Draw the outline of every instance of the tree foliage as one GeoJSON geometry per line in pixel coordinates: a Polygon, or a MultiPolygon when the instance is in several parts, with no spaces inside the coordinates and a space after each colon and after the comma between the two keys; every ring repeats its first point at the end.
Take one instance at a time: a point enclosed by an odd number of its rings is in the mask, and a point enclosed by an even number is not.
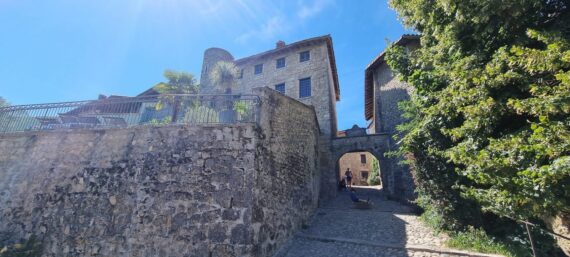
{"type": "Polygon", "coordinates": [[[42,242],[35,237],[36,236],[31,236],[30,238],[19,243],[11,245],[4,245],[0,244],[0,257],[38,257],[42,256],[42,250],[43,246],[42,242]]]}
{"type": "Polygon", "coordinates": [[[526,219],[570,212],[570,19],[568,1],[558,0],[391,0],[391,5],[399,14],[405,24],[421,33],[421,47],[416,51],[408,52],[403,47],[391,46],[386,57],[388,64],[399,73],[401,78],[415,88],[411,101],[400,104],[410,122],[399,127],[404,133],[401,152],[408,155],[418,187],[419,203],[427,208],[435,208],[447,219],[443,221],[448,228],[480,222],[480,209],[504,216],[526,219]]]}
{"type": "Polygon", "coordinates": [[[195,78],[191,73],[184,72],[180,72],[169,70],[165,70],[163,75],[167,80],[167,82],[161,82],[154,86],[153,88],[157,91],[162,94],[194,94],[198,93],[199,87],[195,78]]]}
{"type": "Polygon", "coordinates": [[[169,96],[172,94],[195,94],[199,93],[199,88],[200,86],[197,82],[195,78],[191,73],[185,72],[180,72],[169,70],[165,70],[164,75],[168,82],[160,82],[152,88],[161,94],[160,99],[156,106],[157,110],[163,109],[165,105],[175,105],[177,100],[175,96],[169,96]]]}
{"type": "Polygon", "coordinates": [[[379,185],[381,184],[380,171],[379,161],[375,158],[372,159],[371,171],[367,180],[368,185],[379,185]]]}
{"type": "Polygon", "coordinates": [[[210,79],[215,86],[224,90],[227,92],[231,92],[231,88],[235,85],[235,80],[238,76],[239,70],[233,62],[224,61],[220,61],[215,64],[210,73],[209,76],[210,79]]]}

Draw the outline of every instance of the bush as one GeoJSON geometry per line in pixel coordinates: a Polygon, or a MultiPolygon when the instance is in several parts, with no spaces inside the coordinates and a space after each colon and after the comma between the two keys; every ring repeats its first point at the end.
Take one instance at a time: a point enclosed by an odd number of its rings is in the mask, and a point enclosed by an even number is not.
{"type": "Polygon", "coordinates": [[[0,245],[0,257],[40,257],[42,254],[42,246],[41,242],[37,240],[36,236],[32,236],[27,240],[26,240],[21,243],[10,245],[4,246],[0,245]]]}
{"type": "Polygon", "coordinates": [[[379,164],[378,160],[374,158],[372,161],[372,169],[367,180],[368,185],[379,185],[381,184],[380,171],[379,164]]]}
{"type": "Polygon", "coordinates": [[[471,226],[469,229],[463,232],[451,233],[450,238],[446,243],[449,247],[462,249],[485,253],[490,253],[501,254],[507,256],[529,256],[527,251],[523,249],[512,247],[502,242],[500,242],[488,236],[484,230],[480,229],[475,229],[471,226]]]}
{"type": "MultiPolygon", "coordinates": [[[[400,78],[414,88],[410,101],[400,104],[409,122],[398,127],[403,136],[399,154],[407,156],[417,185],[418,204],[426,210],[427,220],[440,229],[456,231],[460,242],[468,242],[467,238],[485,241],[482,232],[492,235],[498,233],[487,224],[504,222],[498,217],[512,217],[518,220],[530,220],[570,213],[570,6],[567,1],[558,0],[548,1],[480,0],[476,1],[408,0],[391,0],[390,4],[399,14],[406,25],[421,33],[421,45],[414,52],[401,46],[393,46],[387,51],[386,60],[389,66],[398,73],[400,78]],[[469,226],[485,230],[473,232],[469,226]],[[488,218],[488,212],[496,214],[488,218]]],[[[525,235],[518,229],[501,234],[501,238],[514,244],[525,235]]],[[[539,244],[547,253],[554,248],[551,238],[539,244]]],[[[480,243],[478,247],[496,247],[491,244],[480,243]]]]}

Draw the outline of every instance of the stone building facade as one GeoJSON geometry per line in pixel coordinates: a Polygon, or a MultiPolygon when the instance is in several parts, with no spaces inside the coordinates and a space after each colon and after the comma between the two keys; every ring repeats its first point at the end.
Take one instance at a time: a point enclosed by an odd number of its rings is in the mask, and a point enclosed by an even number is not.
{"type": "MultiPolygon", "coordinates": [[[[405,121],[401,116],[401,112],[398,108],[398,102],[408,100],[412,88],[404,82],[400,81],[384,60],[385,52],[381,52],[367,67],[365,71],[365,118],[371,122],[369,130],[375,133],[395,133],[397,125],[405,121]]],[[[406,49],[412,50],[418,47],[420,43],[418,35],[404,35],[394,44],[406,47],[406,49]]]]}
{"type": "Polygon", "coordinates": [[[371,175],[372,169],[372,162],[375,158],[371,153],[365,152],[354,152],[352,153],[347,153],[340,158],[339,163],[339,177],[345,177],[345,172],[348,168],[353,172],[352,184],[359,186],[368,186],[367,179],[371,175]]]}
{"type": "MultiPolygon", "coordinates": [[[[367,129],[371,132],[379,134],[387,134],[390,139],[389,145],[393,148],[398,147],[397,142],[392,138],[397,133],[396,126],[404,122],[404,118],[401,116],[402,112],[398,108],[398,102],[408,100],[411,92],[412,88],[404,82],[400,81],[385,61],[385,51],[383,51],[368,65],[365,71],[365,118],[371,122],[367,129]]],[[[390,171],[390,179],[394,187],[394,196],[406,201],[415,199],[414,186],[414,182],[409,167],[396,164],[399,161],[394,161],[390,171]]],[[[405,47],[407,50],[411,51],[419,47],[420,39],[419,35],[404,35],[393,44],[405,47]]]]}
{"type": "Polygon", "coordinates": [[[236,60],[228,51],[218,48],[210,48],[205,51],[200,81],[203,92],[213,92],[215,88],[209,77],[210,72],[215,64],[219,61],[226,61],[233,62],[238,68],[240,72],[236,82],[237,88],[232,90],[232,93],[245,94],[250,94],[254,88],[263,87],[268,87],[315,108],[321,132],[325,135],[332,137],[337,133],[336,101],[340,101],[340,90],[332,41],[330,35],[326,35],[286,44],[282,41],[277,42],[275,49],[236,60]]]}

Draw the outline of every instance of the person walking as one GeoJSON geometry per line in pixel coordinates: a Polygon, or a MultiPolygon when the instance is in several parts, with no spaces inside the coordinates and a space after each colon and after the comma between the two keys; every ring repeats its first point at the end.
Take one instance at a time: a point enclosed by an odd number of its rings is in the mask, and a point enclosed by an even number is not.
{"type": "Polygon", "coordinates": [[[345,170],[346,183],[349,188],[352,188],[352,179],[353,175],[351,170],[349,169],[351,168],[347,168],[346,172],[345,170]]]}

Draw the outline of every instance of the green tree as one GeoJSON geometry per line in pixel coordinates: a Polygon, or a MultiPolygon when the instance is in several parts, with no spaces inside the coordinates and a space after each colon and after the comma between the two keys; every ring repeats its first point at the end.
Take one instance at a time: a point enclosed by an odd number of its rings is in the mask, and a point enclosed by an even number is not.
{"type": "Polygon", "coordinates": [[[226,93],[231,93],[232,88],[235,86],[235,80],[239,74],[239,70],[233,62],[220,61],[215,64],[210,73],[209,76],[210,79],[215,86],[221,89],[226,93]]]}
{"type": "Polygon", "coordinates": [[[419,0],[415,1],[391,0],[390,4],[399,14],[404,23],[421,33],[421,47],[412,53],[398,46],[391,47],[386,58],[389,65],[399,72],[401,78],[415,88],[411,101],[401,105],[410,122],[399,127],[403,133],[401,154],[407,153],[418,185],[419,204],[441,214],[443,226],[454,229],[481,222],[480,210],[518,219],[539,219],[545,216],[570,214],[570,18],[568,2],[560,0],[419,0]]]}
{"type": "Polygon", "coordinates": [[[163,74],[167,81],[168,82],[160,82],[152,88],[161,94],[197,94],[199,90],[199,85],[193,75],[189,73],[185,72],[180,72],[169,70],[165,70],[163,74]]]}
{"type": "Polygon", "coordinates": [[[375,158],[373,158],[372,163],[372,169],[369,176],[367,180],[368,185],[379,185],[381,184],[380,171],[379,163],[377,159],[375,158]]]}
{"type": "MultiPolygon", "coordinates": [[[[167,82],[160,82],[152,88],[160,94],[159,101],[155,107],[157,110],[161,110],[165,105],[176,106],[182,109],[193,108],[197,103],[194,99],[188,98],[181,100],[179,96],[172,96],[175,94],[197,94],[199,91],[199,86],[193,74],[185,72],[180,72],[169,70],[165,70],[163,75],[167,80],[167,82]]],[[[178,108],[174,108],[172,115],[172,117],[178,117],[178,108]]],[[[172,122],[172,118],[169,121],[165,120],[159,121],[163,123],[172,122]]]]}

